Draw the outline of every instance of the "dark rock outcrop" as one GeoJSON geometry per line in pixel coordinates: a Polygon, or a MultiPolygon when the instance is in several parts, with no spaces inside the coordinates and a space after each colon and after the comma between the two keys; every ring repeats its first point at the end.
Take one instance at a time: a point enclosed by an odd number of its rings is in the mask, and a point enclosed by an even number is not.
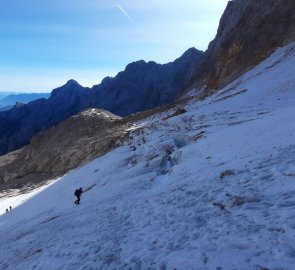
{"type": "Polygon", "coordinates": [[[69,117],[87,108],[97,108],[105,109],[119,115],[123,116],[153,108],[160,105],[168,103],[175,100],[184,87],[186,87],[191,79],[191,75],[196,72],[199,64],[203,57],[203,52],[191,48],[174,62],[162,65],[152,62],[139,61],[128,65],[125,70],[113,78],[106,77],[100,85],[94,86],[92,89],[83,87],[74,80],[70,80],[63,86],[53,90],[49,99],[41,99],[19,106],[15,106],[10,111],[0,112],[0,155],[17,149],[29,143],[32,137],[40,132],[45,130],[60,123],[69,117]]]}
{"type": "Polygon", "coordinates": [[[8,154],[0,156],[0,190],[15,188],[22,188],[26,187],[31,188],[37,185],[42,185],[44,182],[65,174],[70,170],[78,167],[110,151],[124,142],[128,142],[128,136],[130,132],[130,127],[134,127],[134,123],[160,112],[174,108],[175,104],[169,104],[123,118],[117,116],[107,111],[96,109],[88,109],[73,116],[58,125],[40,133],[31,140],[30,144],[8,154]]]}
{"type": "Polygon", "coordinates": [[[221,19],[217,34],[215,38],[210,44],[205,54],[204,60],[194,77],[190,87],[185,90],[189,90],[195,87],[198,88],[204,85],[208,85],[208,89],[217,89],[229,83],[259,63],[270,55],[277,48],[295,40],[295,0],[234,0],[229,2],[225,11],[221,19]]]}
{"type": "Polygon", "coordinates": [[[21,149],[0,157],[0,185],[6,183],[12,187],[19,187],[29,183],[38,183],[63,174],[68,171],[96,157],[105,153],[113,148],[117,146],[117,141],[124,137],[127,133],[126,129],[130,126],[125,120],[106,111],[95,109],[89,109],[69,118],[62,123],[34,137],[29,145],[21,149]]]}

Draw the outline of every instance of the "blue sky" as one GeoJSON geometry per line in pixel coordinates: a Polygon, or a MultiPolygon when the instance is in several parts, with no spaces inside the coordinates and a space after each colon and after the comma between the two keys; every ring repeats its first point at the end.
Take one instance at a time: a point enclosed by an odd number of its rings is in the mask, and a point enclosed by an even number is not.
{"type": "Polygon", "coordinates": [[[220,17],[226,6],[227,0],[95,0],[2,0],[0,8],[0,91],[48,92],[64,83],[69,79],[77,79],[82,85],[89,86],[99,83],[105,76],[114,76],[129,63],[140,59],[151,60],[161,63],[169,62],[180,56],[188,48],[195,47],[201,50],[206,50],[208,44],[215,36],[220,17]]]}

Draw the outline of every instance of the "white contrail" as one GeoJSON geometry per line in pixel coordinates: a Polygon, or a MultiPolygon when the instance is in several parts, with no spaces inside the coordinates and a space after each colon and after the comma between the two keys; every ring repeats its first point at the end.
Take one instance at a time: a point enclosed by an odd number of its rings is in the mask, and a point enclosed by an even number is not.
{"type": "Polygon", "coordinates": [[[129,15],[124,9],[121,5],[119,5],[117,6],[124,15],[126,15],[129,20],[133,21],[133,20],[129,15]]]}

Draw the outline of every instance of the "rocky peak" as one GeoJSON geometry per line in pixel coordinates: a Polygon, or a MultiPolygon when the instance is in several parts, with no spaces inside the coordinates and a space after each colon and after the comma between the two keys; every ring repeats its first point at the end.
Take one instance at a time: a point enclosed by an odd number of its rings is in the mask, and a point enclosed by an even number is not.
{"type": "Polygon", "coordinates": [[[64,85],[68,87],[76,86],[79,85],[77,86],[81,86],[76,80],[72,79],[68,80],[66,84],[64,85]]]}
{"type": "Polygon", "coordinates": [[[65,94],[67,92],[71,91],[75,91],[84,89],[86,89],[82,86],[76,81],[72,79],[69,79],[64,85],[53,90],[51,94],[51,98],[56,96],[57,95],[65,94]]]}
{"type": "Polygon", "coordinates": [[[192,58],[190,57],[194,57],[199,56],[199,57],[203,56],[204,52],[197,49],[193,47],[191,48],[190,48],[183,53],[181,57],[175,60],[176,62],[179,59],[184,59],[186,60],[192,58]]]}
{"type": "Polygon", "coordinates": [[[16,109],[23,107],[24,105],[24,103],[20,102],[16,102],[14,106],[14,108],[18,108],[16,109]]]}
{"type": "Polygon", "coordinates": [[[141,71],[148,69],[156,65],[157,65],[157,63],[152,61],[148,62],[147,62],[143,60],[139,60],[131,63],[127,65],[124,72],[127,73],[129,73],[141,71]]]}

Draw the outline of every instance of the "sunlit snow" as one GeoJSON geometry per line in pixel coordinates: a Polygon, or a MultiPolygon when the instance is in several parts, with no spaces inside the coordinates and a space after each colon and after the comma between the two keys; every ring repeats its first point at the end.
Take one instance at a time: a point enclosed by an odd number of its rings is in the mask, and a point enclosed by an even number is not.
{"type": "Polygon", "coordinates": [[[219,270],[240,269],[294,269],[295,261],[295,123],[295,42],[287,47],[279,49],[269,58],[240,78],[205,100],[197,102],[193,99],[184,106],[186,113],[173,116],[175,109],[159,114],[137,124],[124,145],[72,172],[47,186],[31,193],[0,198],[0,208],[2,215],[0,219],[0,269],[7,269],[179,269],[190,270],[215,269],[219,270]],[[74,205],[74,190],[80,186],[92,188],[81,195],[81,205],[74,205]],[[6,214],[5,209],[11,205],[13,210],[6,214]]]}

